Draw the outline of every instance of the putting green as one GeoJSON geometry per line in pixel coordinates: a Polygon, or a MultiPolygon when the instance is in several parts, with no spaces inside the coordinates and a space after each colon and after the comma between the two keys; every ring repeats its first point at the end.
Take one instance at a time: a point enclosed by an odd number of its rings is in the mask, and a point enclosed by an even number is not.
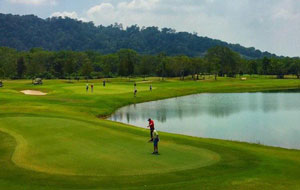
{"type": "Polygon", "coordinates": [[[113,122],[105,122],[105,127],[99,127],[99,123],[95,122],[88,122],[71,119],[44,117],[23,117],[1,117],[0,130],[9,134],[15,138],[17,142],[17,146],[13,155],[12,160],[17,166],[28,169],[52,174],[75,175],[102,176],[135,175],[158,173],[163,173],[202,167],[216,163],[220,159],[219,155],[211,151],[187,145],[182,145],[174,143],[170,141],[162,141],[159,146],[163,153],[159,156],[151,155],[149,151],[152,147],[152,143],[147,143],[148,136],[134,135],[129,132],[122,131],[122,133],[114,128],[113,122]]]}

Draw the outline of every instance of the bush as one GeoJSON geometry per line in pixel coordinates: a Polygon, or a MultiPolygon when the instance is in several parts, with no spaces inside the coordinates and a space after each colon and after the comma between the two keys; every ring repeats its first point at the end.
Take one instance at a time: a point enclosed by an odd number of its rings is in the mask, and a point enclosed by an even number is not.
{"type": "Polygon", "coordinates": [[[92,72],[91,75],[92,78],[101,79],[99,78],[104,78],[104,74],[101,72],[92,72]]]}
{"type": "Polygon", "coordinates": [[[43,73],[38,75],[39,78],[49,79],[53,79],[56,77],[54,76],[49,72],[45,72],[43,73]]]}

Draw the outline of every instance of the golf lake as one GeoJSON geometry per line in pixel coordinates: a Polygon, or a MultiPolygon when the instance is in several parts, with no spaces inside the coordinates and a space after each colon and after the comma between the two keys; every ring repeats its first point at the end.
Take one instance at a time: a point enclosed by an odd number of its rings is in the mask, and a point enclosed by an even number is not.
{"type": "Polygon", "coordinates": [[[155,123],[155,128],[160,131],[199,137],[222,139],[246,142],[255,143],[266,145],[294,149],[300,149],[300,92],[292,92],[245,93],[230,93],[200,94],[150,102],[127,106],[116,111],[109,119],[110,120],[145,128],[148,124],[148,118],[152,118],[155,123]]]}

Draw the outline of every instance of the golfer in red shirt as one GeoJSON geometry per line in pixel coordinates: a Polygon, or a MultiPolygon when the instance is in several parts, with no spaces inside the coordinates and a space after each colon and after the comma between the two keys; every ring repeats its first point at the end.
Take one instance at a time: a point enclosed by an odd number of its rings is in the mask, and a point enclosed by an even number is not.
{"type": "Polygon", "coordinates": [[[150,117],[148,120],[149,123],[148,128],[150,128],[150,135],[151,139],[148,141],[151,142],[153,141],[153,132],[155,128],[154,127],[154,122],[150,117]]]}

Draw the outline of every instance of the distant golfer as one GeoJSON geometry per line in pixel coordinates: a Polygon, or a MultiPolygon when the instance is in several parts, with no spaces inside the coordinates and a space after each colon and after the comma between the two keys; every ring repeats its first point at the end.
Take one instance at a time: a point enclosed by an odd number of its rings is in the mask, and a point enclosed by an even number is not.
{"type": "Polygon", "coordinates": [[[154,121],[150,118],[148,119],[149,125],[146,127],[150,128],[150,138],[149,142],[152,142],[153,140],[153,131],[155,130],[154,125],[154,121]]]}
{"type": "Polygon", "coordinates": [[[153,132],[153,137],[154,141],[153,139],[154,148],[154,152],[151,154],[158,154],[158,148],[159,136],[157,131],[155,129],[153,132]]]}
{"type": "Polygon", "coordinates": [[[86,92],[88,92],[89,88],[89,84],[86,84],[86,92]]]}
{"type": "Polygon", "coordinates": [[[104,79],[103,83],[103,87],[107,86],[106,85],[106,81],[104,79]]]}
{"type": "Polygon", "coordinates": [[[137,85],[135,81],[134,83],[134,88],[135,90],[137,85]]]}
{"type": "Polygon", "coordinates": [[[93,93],[94,86],[95,85],[91,84],[91,92],[93,93]]]}
{"type": "Polygon", "coordinates": [[[150,85],[150,91],[152,91],[152,85],[150,85]]]}
{"type": "Polygon", "coordinates": [[[136,97],[137,93],[137,89],[135,89],[134,92],[134,97],[136,97]]]}

